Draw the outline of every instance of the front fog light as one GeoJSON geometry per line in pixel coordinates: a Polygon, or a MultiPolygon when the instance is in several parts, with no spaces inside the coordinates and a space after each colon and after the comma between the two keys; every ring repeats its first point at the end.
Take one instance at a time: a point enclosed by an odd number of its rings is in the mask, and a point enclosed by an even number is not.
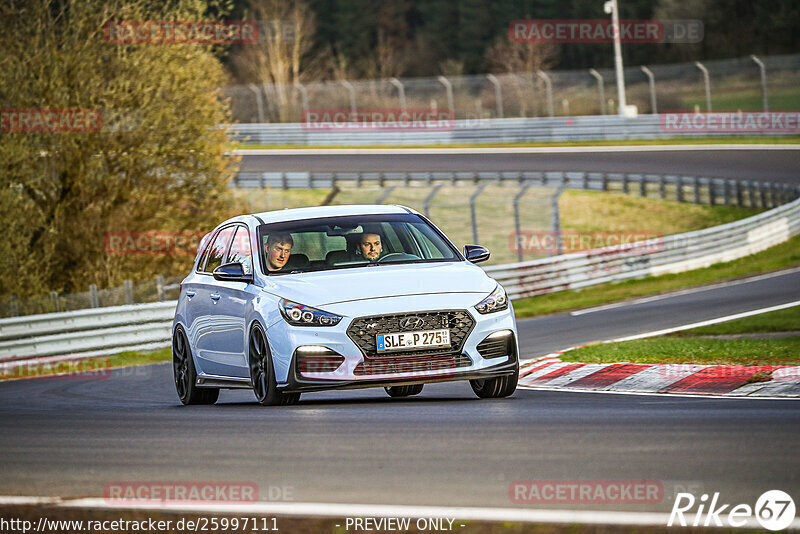
{"type": "Polygon", "coordinates": [[[508,309],[508,298],[503,288],[498,284],[492,293],[475,306],[475,309],[482,314],[486,314],[503,310],[508,309]]]}

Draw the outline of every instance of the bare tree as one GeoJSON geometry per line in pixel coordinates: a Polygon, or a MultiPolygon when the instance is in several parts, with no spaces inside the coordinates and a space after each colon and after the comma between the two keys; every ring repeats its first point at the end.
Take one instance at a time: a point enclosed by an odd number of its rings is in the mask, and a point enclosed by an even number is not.
{"type": "Polygon", "coordinates": [[[523,72],[534,73],[540,70],[548,70],[553,64],[557,57],[557,49],[548,43],[528,42],[518,43],[510,42],[506,37],[495,42],[488,50],[486,54],[486,61],[490,71],[494,73],[506,73],[523,72]]]}
{"type": "Polygon", "coordinates": [[[246,19],[258,21],[261,28],[258,45],[242,46],[233,55],[233,63],[240,77],[246,81],[263,84],[271,116],[280,121],[288,121],[292,112],[291,105],[295,82],[300,82],[306,74],[304,70],[307,55],[313,44],[314,20],[312,10],[301,0],[251,0],[246,12],[246,19]]]}

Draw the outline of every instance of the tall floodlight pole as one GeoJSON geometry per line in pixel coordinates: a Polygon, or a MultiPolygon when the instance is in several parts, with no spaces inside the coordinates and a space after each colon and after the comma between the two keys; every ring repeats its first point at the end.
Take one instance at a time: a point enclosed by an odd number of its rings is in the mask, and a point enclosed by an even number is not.
{"type": "Polygon", "coordinates": [[[614,28],[614,56],[618,97],[618,113],[623,116],[626,112],[626,95],[624,82],[623,63],[621,49],[621,28],[619,22],[619,16],[617,0],[607,0],[604,5],[604,12],[612,15],[612,24],[614,28]]]}

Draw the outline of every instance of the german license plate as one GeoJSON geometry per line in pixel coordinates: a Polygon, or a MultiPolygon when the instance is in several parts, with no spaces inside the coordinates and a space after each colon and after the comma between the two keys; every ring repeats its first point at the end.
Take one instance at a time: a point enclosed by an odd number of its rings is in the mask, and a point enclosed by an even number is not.
{"type": "Polygon", "coordinates": [[[401,350],[409,350],[441,347],[450,345],[449,329],[434,330],[380,334],[377,335],[377,352],[383,352],[401,350]]]}

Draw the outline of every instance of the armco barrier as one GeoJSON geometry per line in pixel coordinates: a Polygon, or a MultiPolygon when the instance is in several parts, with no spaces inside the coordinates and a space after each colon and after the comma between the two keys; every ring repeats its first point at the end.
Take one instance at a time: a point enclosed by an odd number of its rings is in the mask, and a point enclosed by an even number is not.
{"type": "Polygon", "coordinates": [[[229,185],[236,188],[331,189],[340,185],[377,185],[383,187],[402,185],[432,186],[444,183],[454,184],[509,183],[525,185],[601,191],[617,191],[646,197],[673,198],[680,202],[733,205],[766,208],[781,205],[800,197],[800,187],[788,183],[677,175],[664,175],[648,173],[614,173],[571,171],[472,171],[400,172],[343,172],[269,171],[265,172],[240,172],[229,185]]]}
{"type": "Polygon", "coordinates": [[[598,140],[659,139],[678,137],[740,136],[769,135],[796,135],[797,131],[776,132],[755,129],[739,134],[710,131],[695,131],[685,132],[665,131],[659,115],[648,114],[635,117],[624,117],[616,115],[494,119],[456,120],[451,131],[361,131],[351,128],[338,131],[315,131],[301,123],[245,123],[229,125],[235,140],[248,144],[281,145],[441,145],[471,143],[507,143],[598,140]]]}
{"type": "MultiPolygon", "coordinates": [[[[691,270],[755,253],[785,241],[800,232],[800,198],[792,202],[755,216],[716,227],[667,237],[658,243],[649,242],[569,254],[521,263],[487,267],[486,272],[503,284],[512,299],[639,277],[691,270]],[[642,250],[655,250],[649,253],[636,252],[642,250]]],[[[0,365],[7,367],[22,361],[43,357],[73,359],[105,355],[130,350],[143,350],[170,346],[170,327],[177,301],[159,303],[100,308],[63,313],[20,317],[0,320],[0,365]]]]}

